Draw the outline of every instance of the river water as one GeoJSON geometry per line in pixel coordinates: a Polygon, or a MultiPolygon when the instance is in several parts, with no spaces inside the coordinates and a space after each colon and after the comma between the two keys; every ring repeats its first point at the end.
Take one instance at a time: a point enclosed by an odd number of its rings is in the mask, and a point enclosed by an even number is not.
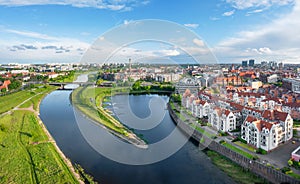
{"type": "MultiPolygon", "coordinates": [[[[87,119],[81,114],[75,113],[69,98],[72,91],[57,90],[48,95],[41,103],[40,108],[40,117],[64,154],[74,163],[79,164],[100,183],[113,183],[117,184],[121,183],[140,184],[173,183],[177,184],[187,183],[191,184],[196,183],[234,183],[229,177],[213,165],[207,156],[197,147],[195,143],[188,141],[174,154],[168,158],[155,163],[144,165],[130,165],[114,161],[101,154],[92,147],[85,138],[82,131],[79,127],[84,126],[93,127],[85,130],[84,134],[94,137],[100,142],[108,142],[111,136],[106,130],[87,119]],[[84,125],[78,124],[79,118],[84,125]]],[[[132,112],[137,116],[141,118],[147,117],[150,113],[155,111],[151,109],[147,105],[152,98],[159,98],[166,103],[169,97],[156,95],[120,96],[113,97],[114,106],[108,106],[120,119],[126,121],[126,114],[124,111],[124,97],[128,98],[132,112]]],[[[175,134],[176,140],[180,141],[187,138],[176,128],[166,109],[163,118],[160,124],[149,130],[145,130],[135,131],[139,134],[143,134],[143,137],[149,144],[157,142],[170,134],[171,132],[175,134]]],[[[113,151],[112,155],[119,151],[126,154],[121,147],[112,147],[115,145],[105,144],[105,147],[97,148],[105,150],[113,151]]],[[[151,108],[161,104],[154,104],[159,101],[153,101],[151,108]]],[[[126,160],[124,154],[122,157],[126,160]]],[[[128,158],[130,157],[128,152],[128,158]]]]}

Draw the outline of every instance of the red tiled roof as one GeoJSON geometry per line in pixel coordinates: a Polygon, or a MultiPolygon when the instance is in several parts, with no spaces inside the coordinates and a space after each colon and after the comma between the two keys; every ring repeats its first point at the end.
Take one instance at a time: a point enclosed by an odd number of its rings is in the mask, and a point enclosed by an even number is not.
{"type": "Polygon", "coordinates": [[[224,109],[225,115],[228,116],[229,115],[231,111],[230,111],[226,109],[224,109]]]}
{"type": "Polygon", "coordinates": [[[221,116],[222,114],[221,109],[222,108],[216,107],[213,109],[217,112],[218,116],[221,116]]]}
{"type": "Polygon", "coordinates": [[[263,128],[268,128],[266,129],[271,130],[272,126],[277,123],[265,121],[263,120],[259,120],[256,118],[252,116],[248,116],[244,122],[244,123],[247,122],[253,123],[257,128],[260,131],[262,131],[263,128]]]}
{"type": "Polygon", "coordinates": [[[238,110],[241,111],[243,110],[244,106],[241,105],[233,102],[229,102],[230,106],[233,107],[238,110]]]}
{"type": "Polygon", "coordinates": [[[282,106],[287,106],[293,108],[299,108],[300,107],[300,103],[286,103],[282,106]]]}
{"type": "Polygon", "coordinates": [[[259,120],[255,122],[254,123],[260,132],[261,132],[263,128],[267,128],[268,130],[272,130],[271,129],[274,124],[273,123],[261,120],[259,120]]]}
{"type": "Polygon", "coordinates": [[[201,104],[202,106],[206,104],[207,102],[203,100],[200,100],[200,99],[196,101],[196,104],[201,104]]]}
{"type": "Polygon", "coordinates": [[[247,119],[246,117],[245,122],[249,122],[252,123],[253,121],[257,121],[258,119],[252,116],[247,116],[247,119]]]}
{"type": "Polygon", "coordinates": [[[271,120],[276,120],[285,121],[288,115],[288,113],[284,112],[277,111],[275,110],[273,111],[265,110],[262,115],[263,118],[271,120]]]}
{"type": "Polygon", "coordinates": [[[252,111],[262,114],[262,110],[261,112],[260,110],[248,107],[244,107],[244,108],[249,110],[252,111]]]}
{"type": "Polygon", "coordinates": [[[1,85],[3,86],[0,86],[0,89],[7,88],[8,88],[8,87],[11,83],[11,81],[9,80],[8,80],[4,81],[5,82],[1,85]]]}
{"type": "Polygon", "coordinates": [[[218,116],[222,116],[220,115],[225,114],[227,117],[229,115],[231,111],[226,109],[223,109],[219,107],[215,107],[214,110],[217,112],[218,116]]]}
{"type": "Polygon", "coordinates": [[[248,97],[253,96],[259,98],[262,96],[261,94],[257,93],[250,93],[242,92],[238,92],[238,95],[241,96],[247,96],[248,97]]]}

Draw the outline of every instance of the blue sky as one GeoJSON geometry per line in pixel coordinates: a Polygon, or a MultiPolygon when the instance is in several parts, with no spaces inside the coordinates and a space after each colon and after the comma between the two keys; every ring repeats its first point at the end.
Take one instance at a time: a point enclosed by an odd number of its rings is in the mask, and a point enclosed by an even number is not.
{"type": "MultiPolygon", "coordinates": [[[[191,30],[202,38],[204,42],[220,62],[224,63],[239,62],[246,59],[254,58],[259,62],[263,60],[275,60],[287,63],[299,63],[300,55],[300,18],[300,4],[298,0],[180,0],[173,1],[165,0],[88,0],[84,1],[78,0],[0,0],[0,63],[15,62],[23,63],[67,62],[79,62],[87,49],[103,34],[114,28],[137,20],[150,19],[157,19],[175,22],[191,30]]],[[[175,53],[175,46],[164,49],[165,53],[175,53]]],[[[156,46],[152,53],[159,53],[156,46]]],[[[161,28],[157,27],[150,31],[156,31],[161,28]]],[[[147,54],[151,49],[147,48],[147,54]]]]}

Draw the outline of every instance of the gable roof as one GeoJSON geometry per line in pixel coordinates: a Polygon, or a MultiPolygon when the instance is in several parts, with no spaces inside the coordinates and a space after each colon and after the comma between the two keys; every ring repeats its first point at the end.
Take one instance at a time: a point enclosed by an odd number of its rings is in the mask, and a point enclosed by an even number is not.
{"type": "Polygon", "coordinates": [[[259,131],[261,132],[263,129],[263,128],[267,128],[268,130],[272,130],[271,129],[274,124],[274,123],[261,120],[259,120],[255,122],[254,123],[259,131]]]}
{"type": "Polygon", "coordinates": [[[275,110],[271,111],[273,110],[265,110],[262,115],[263,118],[271,120],[279,120],[284,122],[288,116],[288,113],[284,112],[282,112],[275,110]]]}
{"type": "Polygon", "coordinates": [[[254,124],[259,131],[261,132],[263,129],[264,128],[268,128],[266,129],[271,130],[272,126],[277,123],[273,122],[271,122],[262,120],[258,120],[258,119],[252,116],[247,116],[246,120],[244,122],[244,126],[246,122],[248,122],[254,124]]]}

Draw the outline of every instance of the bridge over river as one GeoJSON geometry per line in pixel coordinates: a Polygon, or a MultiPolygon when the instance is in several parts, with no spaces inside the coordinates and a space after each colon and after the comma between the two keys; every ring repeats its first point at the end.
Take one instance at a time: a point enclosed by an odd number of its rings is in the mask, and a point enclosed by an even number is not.
{"type": "Polygon", "coordinates": [[[60,86],[61,89],[75,89],[81,86],[92,86],[97,84],[94,82],[79,82],[73,81],[75,82],[52,82],[48,83],[49,85],[60,86]]]}

